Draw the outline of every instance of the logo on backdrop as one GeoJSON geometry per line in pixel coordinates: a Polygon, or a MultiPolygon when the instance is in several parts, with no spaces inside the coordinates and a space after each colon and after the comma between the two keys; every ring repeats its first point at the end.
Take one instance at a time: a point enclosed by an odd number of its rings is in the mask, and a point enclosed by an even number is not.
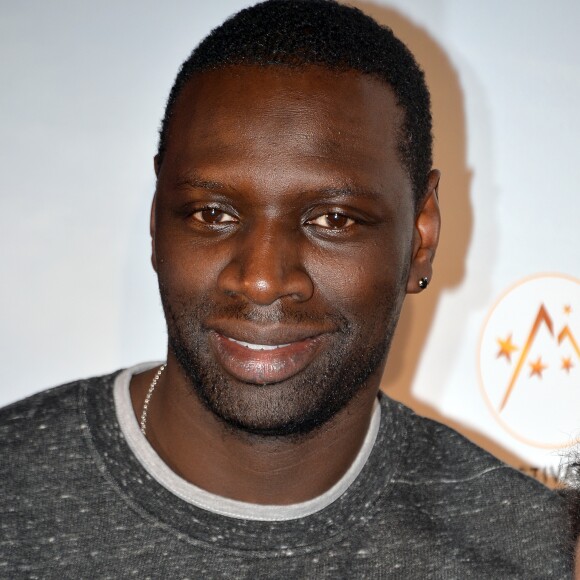
{"type": "Polygon", "coordinates": [[[529,278],[515,285],[501,297],[491,311],[482,331],[479,353],[479,365],[481,384],[484,396],[492,412],[501,425],[515,437],[528,444],[545,448],[562,448],[576,443],[580,434],[580,280],[555,274],[529,278]]]}

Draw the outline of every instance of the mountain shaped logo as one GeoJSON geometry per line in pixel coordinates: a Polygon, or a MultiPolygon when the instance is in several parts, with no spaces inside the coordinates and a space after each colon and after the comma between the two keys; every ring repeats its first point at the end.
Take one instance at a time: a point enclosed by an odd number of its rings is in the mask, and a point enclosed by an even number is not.
{"type": "Polygon", "coordinates": [[[546,448],[561,448],[575,443],[580,433],[580,281],[563,275],[551,274],[529,278],[517,284],[501,296],[492,309],[483,328],[479,350],[480,381],[484,398],[497,421],[513,436],[530,445],[546,448]]]}
{"type": "MultiPolygon", "coordinates": [[[[535,361],[529,362],[528,358],[538,332],[543,324],[560,346],[566,341],[565,347],[569,345],[576,356],[577,364],[580,363],[580,348],[574,335],[567,324],[555,336],[553,321],[544,304],[541,304],[529,333],[522,348],[500,406],[500,413],[506,405],[526,362],[531,366],[531,376],[536,375],[541,379],[547,367],[540,357],[535,361]]],[[[512,350],[519,350],[518,346],[511,344],[511,333],[507,340],[496,339],[500,346],[497,357],[506,356],[510,360],[512,350]]],[[[561,357],[561,369],[569,373],[574,366],[570,355],[561,357]]],[[[572,311],[571,305],[566,305],[563,310],[569,315],[572,311]]]]}

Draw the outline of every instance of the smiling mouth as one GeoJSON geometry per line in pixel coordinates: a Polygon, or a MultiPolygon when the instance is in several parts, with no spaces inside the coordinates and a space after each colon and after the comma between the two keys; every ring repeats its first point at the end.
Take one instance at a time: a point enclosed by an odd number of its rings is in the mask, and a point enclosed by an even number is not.
{"type": "Polygon", "coordinates": [[[275,344],[268,344],[256,343],[235,339],[215,331],[209,331],[209,342],[218,363],[230,376],[242,382],[259,385],[278,383],[287,380],[303,371],[315,358],[327,340],[328,335],[324,333],[294,341],[275,344]]]}

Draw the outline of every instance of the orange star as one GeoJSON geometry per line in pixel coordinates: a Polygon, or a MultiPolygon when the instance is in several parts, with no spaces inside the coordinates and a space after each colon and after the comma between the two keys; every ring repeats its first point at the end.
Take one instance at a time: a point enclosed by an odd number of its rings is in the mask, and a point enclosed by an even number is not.
{"type": "Polygon", "coordinates": [[[531,369],[530,377],[537,375],[541,380],[542,376],[542,372],[547,368],[547,365],[544,365],[541,360],[541,356],[539,356],[537,360],[534,362],[530,362],[529,364],[532,370],[531,369]]]}
{"type": "Polygon", "coordinates": [[[564,313],[567,315],[571,314],[572,310],[571,304],[570,306],[569,304],[564,306],[564,313]]]}
{"type": "Polygon", "coordinates": [[[518,350],[518,347],[513,344],[511,340],[513,335],[511,333],[505,340],[497,339],[500,349],[497,355],[497,359],[503,356],[511,363],[511,356],[512,352],[518,350]]]}
{"type": "Polygon", "coordinates": [[[571,368],[574,366],[571,360],[571,357],[562,357],[562,369],[569,373],[571,368]]]}

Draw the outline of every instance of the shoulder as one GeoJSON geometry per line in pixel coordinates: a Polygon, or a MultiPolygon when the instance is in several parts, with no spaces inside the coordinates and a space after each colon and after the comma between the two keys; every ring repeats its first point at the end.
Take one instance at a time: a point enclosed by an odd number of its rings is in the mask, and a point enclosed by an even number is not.
{"type": "Polygon", "coordinates": [[[398,429],[402,442],[397,469],[391,480],[389,501],[400,509],[399,520],[412,530],[410,536],[435,534],[435,541],[448,542],[452,549],[477,554],[497,570],[521,570],[529,568],[527,575],[514,573],[513,577],[563,577],[560,572],[568,567],[569,542],[568,535],[569,525],[563,498],[534,479],[507,465],[454,430],[444,425],[417,415],[409,409],[393,401],[384,401],[385,411],[400,425],[398,429]]]}
{"type": "Polygon", "coordinates": [[[3,491],[0,495],[0,519],[37,510],[50,510],[58,493],[69,479],[69,488],[76,489],[75,484],[70,482],[80,474],[86,474],[91,468],[93,460],[86,414],[86,400],[92,396],[108,398],[116,373],[106,376],[80,380],[46,390],[8,406],[0,410],[0,486],[3,491]]]}
{"type": "Polygon", "coordinates": [[[417,487],[429,487],[433,493],[437,487],[447,493],[454,489],[460,496],[463,489],[472,502],[481,501],[495,503],[501,497],[508,503],[521,497],[527,502],[528,508],[533,508],[533,501],[536,497],[541,505],[550,504],[556,505],[561,503],[559,496],[536,480],[509,466],[453,429],[441,423],[420,416],[401,404],[383,397],[387,413],[397,414],[405,431],[405,451],[401,459],[399,475],[400,482],[417,487]]]}
{"type": "Polygon", "coordinates": [[[67,435],[72,435],[83,429],[82,406],[81,400],[87,389],[105,389],[111,384],[118,373],[80,380],[48,389],[0,409],[0,452],[11,461],[12,467],[28,460],[33,456],[45,453],[48,446],[62,445],[67,435]]]}

